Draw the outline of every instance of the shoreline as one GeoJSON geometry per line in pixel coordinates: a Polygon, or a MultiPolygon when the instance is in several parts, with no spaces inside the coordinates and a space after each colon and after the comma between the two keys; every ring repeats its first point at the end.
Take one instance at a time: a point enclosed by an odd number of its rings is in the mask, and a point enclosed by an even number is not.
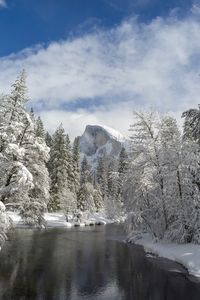
{"type": "Polygon", "coordinates": [[[148,234],[143,234],[139,237],[133,234],[133,235],[128,237],[126,241],[128,243],[142,246],[147,254],[152,254],[154,257],[165,258],[171,261],[173,261],[179,264],[186,269],[189,275],[193,276],[200,281],[200,245],[192,244],[179,244],[171,243],[167,241],[157,241],[159,242],[154,241],[152,237],[148,234]]]}
{"type": "MultiPolygon", "coordinates": [[[[84,219],[79,222],[71,220],[67,223],[65,215],[61,212],[57,212],[55,213],[45,213],[44,216],[46,223],[46,228],[60,228],[58,227],[66,228],[79,227],[104,225],[114,223],[114,220],[109,220],[111,219],[106,218],[104,213],[88,213],[88,218],[84,220],[84,219]]],[[[30,226],[23,223],[19,214],[17,211],[13,212],[11,211],[7,211],[8,216],[10,217],[15,228],[35,228],[32,226],[30,226]]]]}

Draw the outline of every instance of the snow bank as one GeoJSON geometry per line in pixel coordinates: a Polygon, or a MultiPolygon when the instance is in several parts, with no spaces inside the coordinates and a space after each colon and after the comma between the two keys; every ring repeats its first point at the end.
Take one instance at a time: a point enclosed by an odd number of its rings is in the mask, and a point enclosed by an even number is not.
{"type": "Polygon", "coordinates": [[[131,237],[128,238],[128,242],[136,244],[141,245],[143,246],[146,252],[149,252],[154,254],[160,257],[166,258],[177,262],[181,264],[186,268],[187,268],[189,273],[192,275],[200,278],[200,247],[199,245],[191,244],[177,244],[171,243],[164,241],[155,242],[151,236],[147,234],[144,234],[139,236],[139,237],[135,235],[131,237]]]}
{"type": "MultiPolygon", "coordinates": [[[[46,221],[47,225],[47,227],[64,227],[69,228],[75,226],[83,227],[84,226],[100,225],[104,225],[115,222],[112,220],[110,220],[105,217],[105,214],[101,213],[90,213],[87,215],[87,219],[82,219],[80,222],[72,221],[67,222],[65,217],[63,213],[62,212],[58,212],[56,213],[45,213],[44,217],[46,221]]],[[[24,225],[18,212],[14,212],[8,211],[7,212],[12,221],[14,226],[19,227],[23,227],[24,225]]]]}

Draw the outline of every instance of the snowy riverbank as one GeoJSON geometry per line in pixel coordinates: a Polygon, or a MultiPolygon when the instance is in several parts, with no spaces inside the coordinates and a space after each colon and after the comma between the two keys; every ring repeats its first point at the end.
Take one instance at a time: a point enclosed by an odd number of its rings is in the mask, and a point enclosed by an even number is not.
{"type": "Polygon", "coordinates": [[[188,270],[189,274],[199,278],[200,280],[200,247],[199,245],[191,244],[177,244],[165,242],[163,241],[155,242],[150,235],[146,234],[145,234],[139,237],[133,236],[128,238],[128,242],[136,244],[141,245],[143,246],[146,252],[149,252],[156,255],[160,257],[166,258],[177,262],[181,264],[188,270]]]}
{"type": "MultiPolygon", "coordinates": [[[[59,212],[55,213],[45,213],[44,217],[45,217],[47,227],[65,227],[69,228],[75,226],[82,226],[101,225],[105,225],[111,223],[115,222],[105,217],[105,214],[101,213],[91,213],[87,215],[87,219],[83,219],[79,222],[76,222],[72,221],[66,222],[66,218],[62,212],[59,212]]],[[[14,226],[17,227],[24,227],[24,225],[18,213],[18,212],[7,211],[8,214],[12,221],[14,226]]]]}

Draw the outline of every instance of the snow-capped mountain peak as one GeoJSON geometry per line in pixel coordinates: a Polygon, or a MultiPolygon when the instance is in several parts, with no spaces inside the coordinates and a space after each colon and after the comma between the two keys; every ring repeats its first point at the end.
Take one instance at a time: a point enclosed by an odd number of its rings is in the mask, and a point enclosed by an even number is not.
{"type": "Polygon", "coordinates": [[[83,134],[80,138],[80,148],[82,156],[86,154],[88,161],[91,166],[95,166],[97,162],[99,157],[105,155],[111,158],[112,160],[118,157],[121,150],[126,140],[124,136],[121,133],[114,129],[104,125],[98,125],[100,124],[96,125],[87,125],[83,134]]]}

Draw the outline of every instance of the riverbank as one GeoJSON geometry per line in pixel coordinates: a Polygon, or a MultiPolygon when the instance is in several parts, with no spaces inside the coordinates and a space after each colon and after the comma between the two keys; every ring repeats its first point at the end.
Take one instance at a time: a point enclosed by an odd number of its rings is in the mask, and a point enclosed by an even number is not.
{"type": "MultiPolygon", "coordinates": [[[[45,213],[44,216],[46,222],[46,226],[49,227],[64,227],[68,228],[76,226],[83,227],[83,226],[102,225],[110,224],[114,222],[114,221],[107,218],[106,217],[104,213],[89,213],[87,214],[87,218],[84,219],[84,218],[79,221],[69,220],[67,223],[65,215],[61,212],[56,212],[58,213],[45,213]]],[[[25,226],[18,212],[7,211],[7,213],[11,219],[14,226],[17,227],[23,227],[25,226]]]]}
{"type": "Polygon", "coordinates": [[[200,279],[200,245],[190,244],[178,244],[170,243],[166,241],[155,242],[151,236],[147,234],[142,234],[144,235],[137,236],[135,235],[129,236],[127,241],[130,243],[137,244],[143,246],[145,251],[148,253],[151,253],[157,256],[169,259],[177,262],[184,266],[188,271],[189,273],[190,274],[200,279]]]}

